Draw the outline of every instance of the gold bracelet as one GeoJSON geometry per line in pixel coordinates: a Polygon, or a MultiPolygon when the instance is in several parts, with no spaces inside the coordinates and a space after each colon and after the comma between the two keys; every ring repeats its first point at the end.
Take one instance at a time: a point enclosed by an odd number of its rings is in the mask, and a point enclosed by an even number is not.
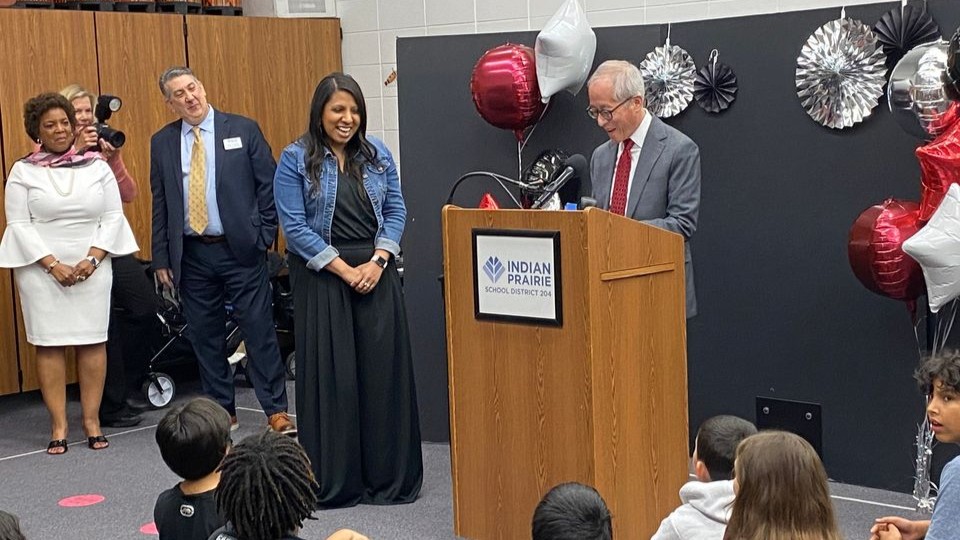
{"type": "Polygon", "coordinates": [[[48,265],[45,271],[48,274],[52,272],[53,268],[54,268],[62,262],[58,259],[55,259],[53,262],[48,265]]]}

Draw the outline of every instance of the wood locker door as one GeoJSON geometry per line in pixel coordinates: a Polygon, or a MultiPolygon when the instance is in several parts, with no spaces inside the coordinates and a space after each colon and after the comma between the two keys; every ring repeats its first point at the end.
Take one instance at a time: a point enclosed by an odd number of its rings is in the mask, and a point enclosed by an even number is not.
{"type": "MultiPolygon", "coordinates": [[[[42,92],[50,91],[55,92],[70,83],[77,83],[89,88],[97,88],[97,63],[93,13],[52,10],[0,10],[0,50],[5,51],[0,57],[0,71],[4,77],[3,91],[0,95],[0,130],[2,137],[5,173],[21,157],[31,151],[33,145],[23,128],[23,106],[26,100],[42,92]]],[[[0,283],[0,308],[3,314],[0,324],[8,319],[8,314],[17,313],[19,363],[23,378],[21,391],[37,389],[34,348],[26,343],[18,307],[16,311],[6,304],[13,302],[0,283]]],[[[3,339],[0,349],[0,362],[8,363],[11,340],[3,339]]],[[[68,382],[76,381],[74,363],[68,362],[68,382]]],[[[0,334],[5,336],[6,328],[0,326],[0,334]]],[[[10,372],[8,364],[2,371],[10,372]]]]}
{"type": "MultiPolygon", "coordinates": [[[[283,19],[275,18],[187,16],[187,44],[189,65],[204,84],[210,104],[217,109],[250,117],[259,123],[277,159],[283,148],[306,131],[310,103],[316,84],[329,73],[341,70],[340,19],[283,19]]],[[[283,252],[283,238],[278,249],[283,252]]]]}
{"type": "Polygon", "coordinates": [[[121,98],[123,106],[108,122],[111,126],[124,132],[128,138],[121,153],[128,170],[138,184],[139,192],[135,201],[124,205],[125,213],[136,236],[140,249],[139,258],[151,260],[151,231],[152,205],[150,185],[150,138],[159,128],[177,118],[166,105],[158,85],[159,76],[166,68],[187,63],[183,26],[185,21],[181,15],[96,12],[96,29],[99,64],[99,93],[115,95],[121,98]]]}

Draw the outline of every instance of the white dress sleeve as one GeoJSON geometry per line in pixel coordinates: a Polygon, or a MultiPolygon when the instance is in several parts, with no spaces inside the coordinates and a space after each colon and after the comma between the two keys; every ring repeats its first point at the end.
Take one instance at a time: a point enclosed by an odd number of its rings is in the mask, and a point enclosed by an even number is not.
{"type": "Polygon", "coordinates": [[[102,249],[114,256],[128,255],[137,252],[139,248],[132,230],[124,214],[118,184],[113,172],[105,162],[97,162],[94,171],[99,174],[104,196],[104,211],[100,218],[99,225],[95,231],[91,246],[102,249]]]}
{"type": "Polygon", "coordinates": [[[33,224],[28,207],[29,190],[23,176],[25,170],[21,163],[17,161],[12,168],[5,187],[4,203],[7,222],[0,245],[0,268],[16,268],[25,266],[35,263],[51,253],[33,224]]]}

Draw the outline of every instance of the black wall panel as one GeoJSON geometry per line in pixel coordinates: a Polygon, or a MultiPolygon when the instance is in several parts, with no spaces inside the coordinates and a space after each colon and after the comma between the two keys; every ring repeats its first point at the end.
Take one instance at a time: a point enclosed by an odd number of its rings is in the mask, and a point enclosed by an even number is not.
{"type": "MultiPolygon", "coordinates": [[[[887,110],[885,99],[864,123],[838,132],[818,125],[807,116],[797,99],[794,78],[797,56],[807,37],[823,23],[839,17],[840,8],[673,24],[670,40],[690,52],[700,67],[714,47],[738,75],[740,90],[732,108],[721,115],[710,115],[694,105],[668,121],[700,145],[703,171],[700,227],[692,242],[700,315],[688,322],[690,429],[713,414],[730,413],[753,419],[756,396],[815,402],[823,406],[823,457],[831,478],[847,482],[905,491],[912,487],[912,446],[916,425],[922,419],[923,399],[910,378],[919,356],[905,304],[874,295],[858,284],[848,265],[846,251],[848,229],[862,210],[891,196],[919,200],[919,168],[912,153],[919,142],[902,131],[887,110]]],[[[512,133],[492,127],[479,117],[470,99],[469,82],[475,61],[488,49],[509,41],[532,46],[537,32],[406,38],[398,40],[399,104],[403,186],[410,214],[404,241],[407,289],[424,436],[428,440],[448,440],[446,357],[440,276],[442,255],[440,209],[454,180],[467,171],[486,170],[517,177],[517,146],[512,133]]],[[[559,148],[588,156],[606,137],[586,115],[586,89],[577,96],[557,94],[522,155],[525,166],[545,148],[559,148]]],[[[599,42],[595,64],[612,57],[638,62],[666,37],[666,26],[595,28],[599,42]]],[[[929,9],[948,36],[960,21],[960,2],[929,0],[929,9]]],[[[485,190],[493,193],[505,208],[509,204],[494,183],[480,180],[458,190],[457,204],[474,207],[485,190]]],[[[871,24],[899,2],[847,7],[847,15],[871,24]]]]}

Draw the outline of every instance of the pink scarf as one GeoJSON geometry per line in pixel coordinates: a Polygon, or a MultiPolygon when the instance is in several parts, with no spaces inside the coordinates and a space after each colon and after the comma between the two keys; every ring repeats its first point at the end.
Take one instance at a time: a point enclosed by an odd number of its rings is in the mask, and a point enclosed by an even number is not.
{"type": "Polygon", "coordinates": [[[42,147],[38,147],[30,154],[22,159],[27,162],[35,166],[56,168],[59,167],[72,167],[85,165],[96,159],[102,159],[100,153],[93,150],[87,150],[82,153],[78,152],[73,146],[68,151],[61,154],[56,154],[45,151],[42,147]]]}

